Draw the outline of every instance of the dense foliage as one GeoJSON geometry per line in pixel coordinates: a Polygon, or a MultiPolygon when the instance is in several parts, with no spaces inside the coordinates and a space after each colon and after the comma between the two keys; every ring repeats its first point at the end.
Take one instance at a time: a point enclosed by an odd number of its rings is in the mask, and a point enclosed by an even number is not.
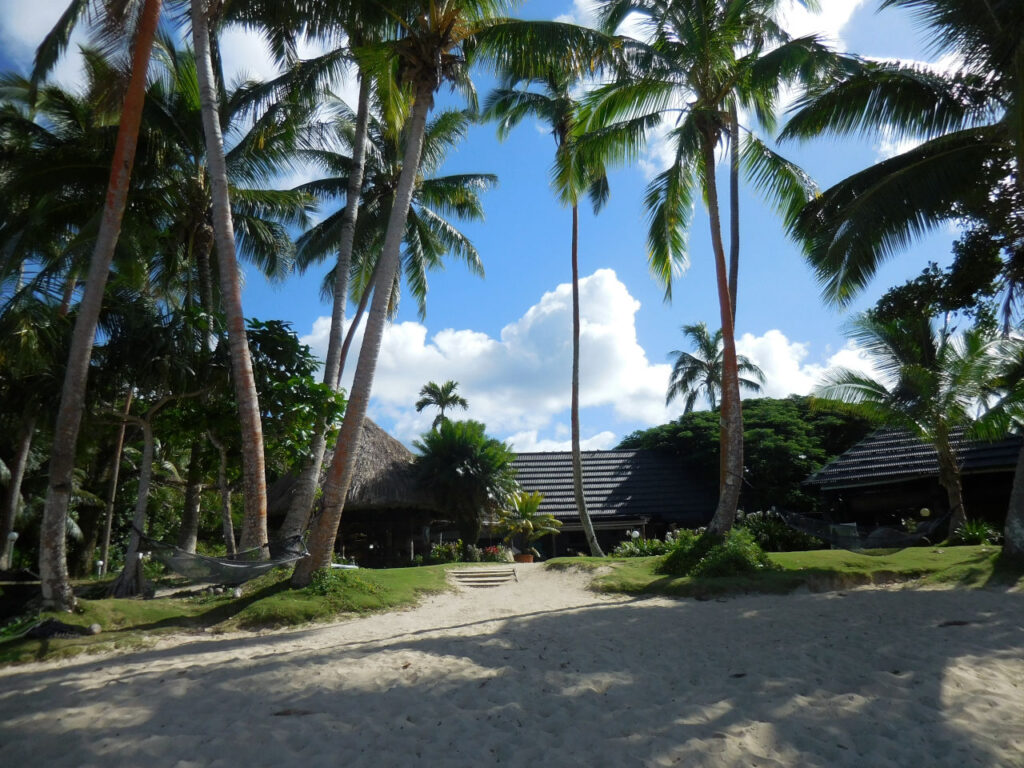
{"type": "MultiPolygon", "coordinates": [[[[859,417],[822,411],[812,408],[809,397],[794,396],[784,399],[751,399],[744,402],[745,481],[741,497],[741,507],[747,511],[766,510],[772,507],[809,513],[817,509],[820,501],[814,491],[800,485],[810,474],[863,438],[871,430],[868,421],[859,417]]],[[[674,422],[630,434],[619,444],[618,448],[649,449],[670,452],[679,458],[681,465],[692,470],[697,477],[717,477],[719,457],[719,416],[717,411],[699,411],[684,415],[674,422]]]]}
{"type": "Polygon", "coordinates": [[[698,538],[681,540],[657,567],[659,573],[675,576],[715,577],[751,574],[775,568],[749,530],[739,527],[730,530],[722,539],[706,534],[698,538]]]}

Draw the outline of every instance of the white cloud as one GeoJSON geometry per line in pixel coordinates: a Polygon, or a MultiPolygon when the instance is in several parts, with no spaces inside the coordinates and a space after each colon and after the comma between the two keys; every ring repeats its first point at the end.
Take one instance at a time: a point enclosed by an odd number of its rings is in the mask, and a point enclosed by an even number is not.
{"type": "MultiPolygon", "coordinates": [[[[506,441],[516,452],[571,451],[571,440],[538,439],[538,430],[529,430],[516,433],[507,438],[506,441]]],[[[613,448],[618,442],[618,438],[613,432],[603,431],[589,438],[581,438],[581,450],[605,450],[613,448]]],[[[565,425],[560,424],[555,427],[557,433],[560,427],[566,429],[565,425]]]]}
{"type": "Polygon", "coordinates": [[[807,395],[819,384],[827,369],[834,367],[844,367],[874,375],[876,374],[865,354],[852,341],[820,363],[808,362],[810,351],[809,344],[789,340],[780,330],[772,329],[758,337],[746,332],[737,341],[737,352],[746,356],[764,372],[766,380],[761,396],[774,397],[783,397],[793,394],[807,395]]]}
{"type": "Polygon", "coordinates": [[[820,12],[816,13],[808,10],[806,6],[798,0],[786,0],[780,13],[781,26],[795,38],[815,34],[822,38],[825,43],[837,48],[844,48],[842,30],[856,11],[865,4],[865,0],[820,0],[820,12]]]}
{"type": "MultiPolygon", "coordinates": [[[[499,339],[470,329],[445,329],[428,338],[428,328],[417,322],[397,323],[386,329],[377,368],[371,408],[376,417],[390,419],[395,435],[407,442],[425,430],[433,420],[433,413],[416,413],[413,406],[421,386],[428,381],[456,380],[471,406],[465,416],[485,422],[493,435],[513,437],[519,446],[547,444],[540,431],[553,430],[558,445],[567,444],[566,435],[554,421],[569,408],[571,369],[571,288],[565,283],[547,293],[520,318],[502,328],[499,339]]],[[[634,318],[640,306],[612,271],[604,268],[581,280],[581,408],[610,407],[618,420],[648,426],[663,423],[680,411],[665,409],[664,399],[670,368],[667,364],[652,364],[637,339],[634,318]]],[[[320,317],[303,340],[322,356],[325,352],[329,318],[320,317]]],[[[608,447],[615,439],[610,432],[587,436],[587,445],[608,447]]],[[[350,387],[354,358],[347,365],[345,385],[350,387]]],[[[353,348],[362,342],[359,329],[353,348]]]]}

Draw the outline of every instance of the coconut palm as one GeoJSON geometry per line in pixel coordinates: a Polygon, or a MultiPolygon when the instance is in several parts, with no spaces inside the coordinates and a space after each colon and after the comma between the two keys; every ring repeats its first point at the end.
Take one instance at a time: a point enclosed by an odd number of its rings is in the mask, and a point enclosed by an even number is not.
{"type": "MultiPolygon", "coordinates": [[[[722,331],[718,330],[711,336],[705,323],[682,326],[683,335],[692,343],[693,352],[674,350],[668,355],[674,362],[666,397],[666,406],[678,397],[685,397],[684,415],[690,413],[702,393],[710,409],[714,411],[719,401],[722,384],[723,356],[722,331]]],[[[758,394],[766,380],[762,370],[743,355],[737,355],[740,387],[750,393],[758,394]]]]}
{"type": "Polygon", "coordinates": [[[458,385],[455,381],[449,380],[440,385],[430,381],[420,389],[420,398],[415,405],[416,411],[421,412],[428,407],[437,407],[439,411],[432,424],[432,429],[436,431],[446,419],[445,414],[446,410],[458,407],[464,410],[468,408],[467,399],[455,393],[458,385]]]}
{"type": "MultiPolygon", "coordinates": [[[[424,134],[424,158],[414,191],[412,206],[407,219],[402,260],[406,281],[424,316],[428,270],[442,267],[445,255],[459,257],[475,274],[484,274],[478,251],[450,219],[483,220],[480,193],[497,183],[494,175],[469,173],[450,175],[435,175],[450,150],[464,138],[471,119],[465,112],[448,110],[429,121],[424,134]]],[[[361,299],[335,365],[333,380],[324,383],[337,387],[351,339],[373,291],[373,275],[377,273],[388,216],[392,208],[404,152],[403,135],[390,128],[382,115],[370,114],[365,140],[363,183],[358,195],[362,203],[353,248],[351,291],[361,299]]],[[[336,145],[304,152],[303,156],[327,175],[300,188],[328,201],[347,195],[357,153],[359,120],[342,102],[332,102],[336,145]]],[[[298,479],[280,535],[284,539],[304,532],[313,506],[323,452],[315,439],[309,457],[298,479]]],[[[337,242],[344,239],[348,212],[347,200],[342,209],[330,214],[298,239],[298,266],[302,271],[334,254],[337,242]]],[[[336,272],[344,266],[339,262],[324,283],[336,292],[338,285],[336,272]]],[[[392,286],[391,314],[397,311],[398,275],[392,286]]]]}
{"type": "Polygon", "coordinates": [[[950,439],[952,428],[973,424],[972,414],[991,391],[1002,342],[983,329],[976,328],[956,335],[945,325],[935,331],[930,318],[920,315],[884,322],[863,314],[853,324],[853,338],[865,352],[878,377],[847,369],[831,370],[814,392],[818,402],[828,407],[857,414],[881,424],[901,428],[934,445],[938,454],[939,482],[947,494],[950,514],[949,532],[951,536],[966,522],[958,464],[950,439]]]}
{"type": "MultiPolygon", "coordinates": [[[[601,127],[590,145],[600,147],[605,138],[623,132],[632,137],[634,145],[666,116],[674,122],[667,136],[674,148],[674,163],[651,182],[644,199],[651,221],[648,238],[650,268],[666,285],[670,297],[672,271],[685,263],[685,230],[689,223],[696,187],[699,182],[708,209],[721,319],[723,349],[720,500],[708,532],[720,536],[733,525],[742,481],[743,429],[729,270],[724,253],[716,175],[716,149],[725,136],[740,132],[729,116],[737,104],[749,108],[763,125],[772,126],[779,92],[784,84],[815,74],[833,63],[830,54],[813,37],[792,39],[776,22],[777,0],[608,0],[598,8],[606,32],[618,28],[627,17],[641,25],[647,37],[617,80],[598,89],[588,99],[589,123],[601,127]]],[[[750,177],[786,212],[805,202],[812,190],[808,177],[746,131],[743,159],[750,177]]],[[[636,149],[619,152],[626,157],[636,149]]]]}
{"type": "Polygon", "coordinates": [[[524,118],[533,117],[547,123],[556,142],[556,156],[553,176],[557,191],[563,202],[571,206],[572,216],[571,245],[572,304],[572,374],[570,420],[574,493],[578,514],[592,556],[603,556],[589,516],[583,491],[580,445],[579,394],[579,363],[580,329],[578,247],[579,231],[578,201],[582,193],[589,193],[596,214],[608,198],[608,184],[603,162],[591,158],[587,163],[575,150],[573,140],[579,118],[580,104],[571,94],[579,82],[567,72],[551,69],[545,77],[531,79],[508,75],[505,84],[491,93],[484,107],[484,118],[497,120],[499,137],[504,139],[524,118]]]}
{"type": "Polygon", "coordinates": [[[472,84],[468,74],[469,58],[486,56],[503,66],[521,62],[526,75],[526,62],[539,62],[548,51],[544,69],[556,50],[580,67],[594,55],[593,36],[570,25],[508,21],[505,16],[511,5],[507,0],[442,0],[438,2],[414,2],[401,8],[401,34],[398,40],[364,55],[364,61],[371,61],[375,71],[395,71],[399,83],[412,95],[412,106],[405,128],[405,154],[386,231],[365,332],[345,417],[325,483],[323,512],[310,538],[310,556],[298,564],[292,582],[298,586],[307,584],[314,570],[325,567],[330,560],[346,495],[354,472],[354,454],[369,398],[395,279],[400,262],[400,252],[420,164],[428,115],[434,104],[434,94],[444,81],[472,97],[472,84]]]}

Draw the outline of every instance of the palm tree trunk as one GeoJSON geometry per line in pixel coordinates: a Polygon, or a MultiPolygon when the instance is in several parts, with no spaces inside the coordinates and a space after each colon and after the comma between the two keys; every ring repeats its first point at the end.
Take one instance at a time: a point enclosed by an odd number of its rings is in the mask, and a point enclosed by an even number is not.
{"type": "Polygon", "coordinates": [[[193,554],[196,548],[201,507],[202,477],[202,441],[196,438],[191,446],[180,530],[178,535],[177,547],[193,554]]]}
{"type": "Polygon", "coordinates": [[[10,570],[11,566],[11,548],[8,543],[8,538],[13,531],[21,493],[21,487],[27,465],[37,417],[28,409],[23,417],[21,427],[19,431],[16,452],[10,470],[10,481],[3,498],[3,504],[0,510],[0,571],[10,570]]]}
{"type": "Polygon", "coordinates": [[[307,585],[314,571],[329,566],[344,504],[354,471],[357,446],[368,404],[394,282],[400,265],[400,247],[411,203],[420,162],[427,117],[433,103],[434,83],[419,84],[408,123],[407,144],[381,257],[380,272],[376,279],[367,325],[355,373],[352,390],[325,485],[323,511],[312,533],[310,544],[310,556],[298,563],[291,583],[299,587],[307,585]]]}
{"type": "Polygon", "coordinates": [[[706,171],[707,195],[713,250],[715,259],[723,342],[723,360],[721,406],[721,429],[720,496],[714,516],[708,528],[709,535],[721,536],[731,529],[735,520],[743,475],[743,435],[742,416],[739,392],[739,380],[732,314],[732,303],[730,298],[725,256],[722,242],[716,182],[714,149],[717,137],[705,133],[703,144],[703,152],[706,171]]]}
{"type": "Polygon", "coordinates": [[[74,606],[74,597],[68,578],[66,551],[66,521],[71,492],[77,440],[84,405],[86,382],[94,337],[107,278],[123,219],[141,119],[149,61],[160,12],[161,0],[145,0],[138,27],[133,54],[131,75],[125,96],[103,214],[74,328],[56,424],[50,463],[50,474],[41,528],[39,566],[44,607],[68,610],[74,606]]]}
{"type": "Polygon", "coordinates": [[[139,533],[145,529],[149,489],[151,483],[154,448],[154,440],[152,427],[148,415],[137,420],[143,434],[144,443],[136,503],[133,519],[133,528],[124,563],[124,569],[109,589],[112,597],[126,597],[140,594],[143,586],[139,577],[140,570],[139,565],[140,538],[139,533]]]}
{"type": "Polygon", "coordinates": [[[572,312],[573,318],[571,406],[571,443],[574,495],[580,521],[591,555],[603,558],[604,554],[599,544],[587,509],[583,486],[580,441],[579,398],[579,363],[580,329],[578,252],[578,205],[573,204],[572,211],[571,266],[572,274],[572,312]]]}
{"type": "Polygon", "coordinates": [[[379,272],[380,261],[378,261],[371,276],[370,282],[366,287],[361,297],[343,344],[339,364],[339,379],[335,386],[340,388],[340,377],[345,368],[349,351],[354,339],[354,336],[368,305],[373,292],[373,287],[376,281],[376,277],[379,272]]]}
{"type": "Polygon", "coordinates": [[[951,540],[966,522],[966,517],[959,468],[948,437],[944,430],[939,430],[936,436],[936,445],[939,470],[939,482],[947,494],[950,517],[948,536],[951,540]]]}
{"type": "Polygon", "coordinates": [[[129,390],[125,403],[124,416],[119,427],[110,479],[105,507],[105,519],[103,543],[101,549],[101,560],[102,564],[100,574],[105,575],[109,569],[109,554],[113,515],[118,485],[119,474],[126,428],[126,419],[129,414],[134,392],[129,390]]]}
{"type": "Polygon", "coordinates": [[[739,200],[739,166],[740,162],[739,149],[740,133],[736,105],[734,101],[730,103],[729,113],[730,149],[730,243],[729,276],[728,282],[733,326],[735,327],[737,304],[739,257],[740,253],[739,200]]]}
{"type": "Polygon", "coordinates": [[[221,506],[222,526],[226,549],[228,555],[234,555],[237,550],[235,541],[231,508],[231,501],[230,490],[227,480],[227,453],[223,444],[215,438],[212,432],[207,432],[208,439],[218,452],[219,461],[218,466],[218,487],[221,498],[221,506]]]}
{"type": "MultiPolygon", "coordinates": [[[[324,383],[334,388],[339,386],[341,372],[348,279],[353,251],[354,237],[365,163],[369,113],[370,83],[368,77],[361,77],[353,151],[353,167],[350,172],[346,197],[346,206],[342,216],[341,238],[333,288],[332,316],[323,375],[324,383]]],[[[311,442],[310,457],[297,479],[287,514],[280,531],[281,538],[285,539],[301,534],[307,527],[313,507],[316,489],[326,448],[327,423],[319,424],[311,442]]]]}
{"type": "Polygon", "coordinates": [[[267,543],[266,488],[263,441],[258,400],[245,330],[229,196],[227,174],[211,54],[211,45],[207,14],[207,3],[203,0],[191,0],[193,36],[213,205],[213,221],[217,251],[221,293],[226,317],[233,376],[242,434],[243,485],[245,505],[241,542],[242,549],[262,547],[267,543]]]}
{"type": "Polygon", "coordinates": [[[1018,456],[1018,460],[1014,475],[1004,531],[1003,555],[1024,563],[1024,446],[1018,456]]]}

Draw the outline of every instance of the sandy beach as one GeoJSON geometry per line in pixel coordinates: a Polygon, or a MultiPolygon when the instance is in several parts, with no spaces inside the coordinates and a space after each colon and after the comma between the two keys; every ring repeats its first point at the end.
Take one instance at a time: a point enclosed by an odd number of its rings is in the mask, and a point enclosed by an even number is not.
{"type": "Polygon", "coordinates": [[[520,581],[489,589],[465,589],[429,598],[414,609],[306,629],[254,635],[172,637],[143,652],[0,669],[0,754],[4,766],[474,766],[494,764],[572,766],[1024,766],[1024,593],[866,588],[842,593],[747,596],[708,601],[623,598],[593,594],[582,574],[549,572],[536,565],[518,567],[520,581]]]}

